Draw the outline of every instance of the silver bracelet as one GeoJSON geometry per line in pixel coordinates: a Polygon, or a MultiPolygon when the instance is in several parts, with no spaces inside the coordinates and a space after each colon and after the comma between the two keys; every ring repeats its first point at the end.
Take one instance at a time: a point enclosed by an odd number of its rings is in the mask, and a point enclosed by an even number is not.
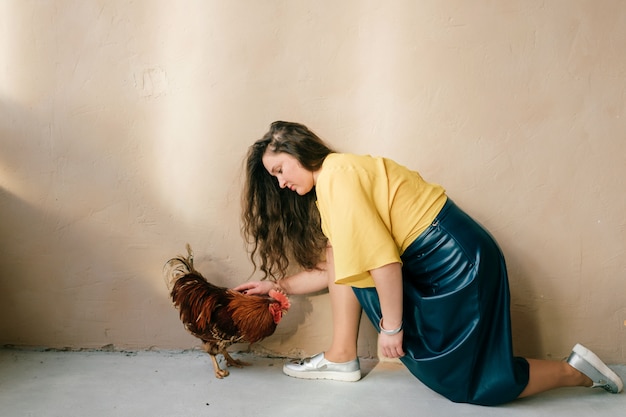
{"type": "Polygon", "coordinates": [[[383,320],[382,316],[379,323],[380,332],[386,335],[394,335],[402,331],[403,327],[403,323],[401,322],[400,326],[398,328],[391,330],[387,330],[382,327],[383,320]]]}

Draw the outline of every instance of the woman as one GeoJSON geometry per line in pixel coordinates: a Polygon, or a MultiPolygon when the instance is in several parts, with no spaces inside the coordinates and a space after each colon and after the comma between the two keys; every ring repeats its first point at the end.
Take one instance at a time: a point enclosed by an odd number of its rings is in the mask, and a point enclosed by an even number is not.
{"type": "Polygon", "coordinates": [[[243,230],[251,245],[251,259],[270,280],[246,283],[235,288],[250,294],[264,294],[276,286],[288,294],[306,294],[329,288],[333,319],[333,338],[329,350],[297,363],[286,363],[283,370],[287,375],[298,378],[356,381],[361,377],[356,348],[360,317],[362,308],[380,333],[378,340],[380,352],[387,357],[400,359],[415,376],[432,389],[453,401],[487,405],[495,405],[558,387],[573,386],[600,386],[612,392],[622,391],[622,381],[595,355],[580,345],[576,346],[567,362],[546,361],[514,357],[511,341],[508,280],[503,256],[493,238],[449,199],[441,186],[424,181],[418,174],[388,159],[336,153],[308,128],[298,123],[274,122],[267,133],[249,149],[243,203],[243,230]],[[293,259],[303,270],[286,278],[289,264],[293,259]]]}

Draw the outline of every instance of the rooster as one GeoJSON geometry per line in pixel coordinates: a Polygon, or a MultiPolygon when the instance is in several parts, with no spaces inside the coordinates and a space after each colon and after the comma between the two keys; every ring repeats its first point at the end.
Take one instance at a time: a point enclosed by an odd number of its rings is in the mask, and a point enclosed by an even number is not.
{"type": "Polygon", "coordinates": [[[249,364],[232,358],[226,349],[232,344],[241,342],[254,343],[273,334],[284,313],[289,309],[290,303],[286,295],[280,291],[271,290],[267,296],[248,295],[209,283],[193,266],[193,254],[191,247],[187,245],[188,257],[180,256],[170,259],[163,268],[164,278],[174,305],[179,311],[180,318],[187,330],[202,341],[202,348],[211,356],[216,378],[221,379],[229,375],[229,371],[220,367],[215,355],[222,354],[229,366],[241,367],[249,364]]]}

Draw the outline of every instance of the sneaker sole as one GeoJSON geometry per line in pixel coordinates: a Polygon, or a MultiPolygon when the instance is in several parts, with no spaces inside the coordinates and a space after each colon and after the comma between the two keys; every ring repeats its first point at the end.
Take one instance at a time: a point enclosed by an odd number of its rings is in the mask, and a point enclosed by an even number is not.
{"type": "MultiPolygon", "coordinates": [[[[579,344],[577,344],[572,350],[573,353],[583,359],[589,365],[615,385],[616,390],[610,390],[610,392],[619,393],[623,390],[623,383],[618,375],[610,369],[607,365],[603,363],[601,359],[590,350],[579,344]]],[[[580,369],[572,363],[569,364],[586,375],[587,375],[584,369],[580,369]]]]}
{"type": "Polygon", "coordinates": [[[295,378],[302,379],[315,379],[332,380],[344,382],[355,382],[361,380],[361,374],[360,370],[350,372],[316,371],[305,371],[303,372],[290,370],[290,368],[283,368],[283,373],[288,376],[295,378]]]}

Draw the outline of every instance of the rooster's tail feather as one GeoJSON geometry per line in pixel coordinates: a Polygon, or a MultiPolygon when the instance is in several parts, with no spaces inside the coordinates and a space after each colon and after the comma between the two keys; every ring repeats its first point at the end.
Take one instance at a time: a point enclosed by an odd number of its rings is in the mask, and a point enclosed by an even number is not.
{"type": "Polygon", "coordinates": [[[163,268],[163,275],[165,283],[169,291],[171,292],[174,285],[179,278],[192,272],[196,272],[193,266],[193,252],[188,242],[186,245],[188,256],[184,257],[180,255],[167,261],[163,268]]]}

